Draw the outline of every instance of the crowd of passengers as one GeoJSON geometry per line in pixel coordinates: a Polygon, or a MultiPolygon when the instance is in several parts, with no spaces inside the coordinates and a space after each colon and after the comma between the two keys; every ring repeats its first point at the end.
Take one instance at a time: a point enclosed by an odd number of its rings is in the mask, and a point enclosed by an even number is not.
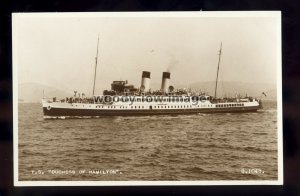
{"type": "MultiPolygon", "coordinates": [[[[93,97],[89,98],[85,97],[86,98],[72,97],[67,97],[64,99],[58,100],[63,103],[65,102],[68,103],[94,103],[94,99],[93,97]]],[[[220,98],[216,99],[212,97],[208,97],[208,100],[210,100],[212,104],[213,103],[220,103],[233,102],[237,102],[237,98],[220,98]]],[[[249,101],[253,101],[253,99],[252,97],[248,97],[249,101]]],[[[57,102],[56,97],[54,97],[53,100],[53,102],[57,102]]]]}
{"type": "MultiPolygon", "coordinates": [[[[177,90],[170,93],[163,93],[160,91],[139,92],[129,93],[118,93],[114,91],[109,91],[105,90],[103,93],[104,95],[108,95],[112,96],[116,95],[125,96],[149,96],[153,95],[158,96],[158,95],[171,96],[180,96],[184,95],[193,96],[202,96],[207,94],[201,92],[201,93],[192,92],[189,90],[184,90],[186,89],[182,90],[177,90]]],[[[72,97],[67,97],[64,99],[59,100],[60,102],[73,103],[94,103],[94,98],[92,97],[85,97],[85,93],[80,94],[79,92],[77,95],[77,91],[74,91],[74,96],[72,97]]],[[[209,96],[208,100],[209,100],[213,103],[233,102],[237,102],[237,98],[232,97],[228,97],[216,98],[209,96]]],[[[251,101],[254,99],[251,97],[246,97],[248,96],[244,97],[247,98],[251,101]]],[[[52,102],[57,102],[56,97],[54,97],[52,102]]]]}

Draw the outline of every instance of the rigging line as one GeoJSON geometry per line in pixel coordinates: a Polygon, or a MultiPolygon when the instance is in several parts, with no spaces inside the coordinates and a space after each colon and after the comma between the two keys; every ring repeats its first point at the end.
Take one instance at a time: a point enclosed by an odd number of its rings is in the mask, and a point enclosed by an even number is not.
{"type": "Polygon", "coordinates": [[[218,63],[217,74],[215,88],[215,94],[214,95],[216,99],[217,95],[217,86],[218,82],[219,68],[221,55],[222,49],[222,41],[221,44],[219,52],[219,55],[218,53],[219,57],[218,63]]]}
{"type": "Polygon", "coordinates": [[[97,69],[98,55],[99,41],[99,34],[98,34],[97,49],[95,60],[95,67],[94,76],[93,91],[93,97],[94,95],[95,87],[96,75],[97,69]]]}
{"type": "Polygon", "coordinates": [[[226,95],[226,89],[224,87],[224,81],[222,76],[222,72],[220,75],[220,76],[222,87],[222,95],[223,97],[225,93],[226,95]]]}

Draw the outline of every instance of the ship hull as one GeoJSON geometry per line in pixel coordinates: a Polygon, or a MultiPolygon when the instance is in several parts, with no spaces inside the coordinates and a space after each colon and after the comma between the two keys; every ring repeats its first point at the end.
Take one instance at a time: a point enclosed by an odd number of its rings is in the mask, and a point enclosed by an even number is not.
{"type": "Polygon", "coordinates": [[[72,118],[81,117],[87,117],[110,116],[130,116],[153,115],[176,115],[187,114],[210,113],[236,113],[253,112],[257,112],[257,110],[261,108],[258,106],[249,106],[251,107],[221,108],[205,108],[183,109],[167,109],[169,110],[161,109],[123,109],[125,110],[117,109],[109,109],[111,110],[103,109],[87,109],[65,108],[51,108],[43,107],[44,118],[51,117],[74,117],[72,118]]]}

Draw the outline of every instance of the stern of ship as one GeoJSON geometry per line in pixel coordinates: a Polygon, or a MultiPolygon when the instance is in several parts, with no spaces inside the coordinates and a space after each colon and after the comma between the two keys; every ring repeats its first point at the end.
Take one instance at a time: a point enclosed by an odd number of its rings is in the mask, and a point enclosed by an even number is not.
{"type": "Polygon", "coordinates": [[[263,109],[263,105],[261,100],[259,100],[259,109],[263,109]]]}

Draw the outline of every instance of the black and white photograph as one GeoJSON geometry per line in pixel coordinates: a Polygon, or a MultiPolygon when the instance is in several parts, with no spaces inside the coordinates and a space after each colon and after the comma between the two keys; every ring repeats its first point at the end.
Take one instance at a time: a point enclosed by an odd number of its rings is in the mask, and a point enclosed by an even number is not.
{"type": "Polygon", "coordinates": [[[62,13],[12,13],[13,90],[14,186],[50,186],[65,185],[69,186],[164,185],[283,185],[282,116],[281,39],[281,12],[277,11],[199,12],[144,12],[62,13]]]}

